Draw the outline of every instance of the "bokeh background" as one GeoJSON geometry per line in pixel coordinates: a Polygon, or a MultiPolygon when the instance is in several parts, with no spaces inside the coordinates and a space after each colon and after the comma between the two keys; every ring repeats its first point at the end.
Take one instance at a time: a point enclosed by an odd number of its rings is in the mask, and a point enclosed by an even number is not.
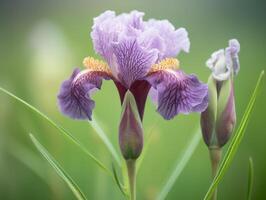
{"type": "MultiPolygon", "coordinates": [[[[241,118],[255,85],[256,80],[261,70],[265,69],[266,53],[266,5],[265,1],[233,0],[138,0],[134,1],[124,0],[96,0],[92,1],[78,0],[48,0],[44,1],[28,0],[0,0],[0,86],[9,90],[41,110],[72,133],[94,154],[110,168],[112,161],[110,155],[87,121],[74,121],[59,114],[56,97],[61,82],[69,76],[74,66],[82,66],[83,57],[90,55],[95,56],[89,34],[94,17],[106,10],[114,10],[118,13],[127,12],[136,9],[146,13],[145,18],[168,19],[177,27],[184,27],[188,30],[191,42],[191,50],[189,54],[182,53],[179,57],[182,68],[188,73],[197,73],[201,80],[206,81],[210,73],[204,63],[213,51],[226,46],[229,39],[236,38],[241,42],[240,62],[241,70],[235,81],[235,89],[237,117],[241,118]]],[[[32,132],[74,179],[79,185],[89,199],[124,199],[114,182],[73,144],[45,121],[4,94],[0,92],[0,199],[7,200],[30,199],[74,199],[73,194],[36,150],[30,140],[28,133],[32,132]]],[[[138,199],[154,199],[197,128],[199,123],[199,115],[195,114],[179,116],[170,121],[165,121],[155,110],[155,106],[148,100],[145,111],[144,126],[146,134],[152,131],[153,136],[138,175],[138,199]]],[[[255,168],[253,199],[266,199],[266,162],[265,158],[266,124],[266,97],[264,84],[242,143],[232,164],[219,187],[218,199],[245,199],[247,191],[248,167],[248,157],[253,156],[255,168]]],[[[187,166],[166,199],[203,199],[211,181],[207,147],[201,141],[187,166]]],[[[94,114],[117,150],[119,152],[117,137],[120,109],[119,98],[112,81],[103,83],[102,90],[93,96],[96,103],[94,114]]]]}

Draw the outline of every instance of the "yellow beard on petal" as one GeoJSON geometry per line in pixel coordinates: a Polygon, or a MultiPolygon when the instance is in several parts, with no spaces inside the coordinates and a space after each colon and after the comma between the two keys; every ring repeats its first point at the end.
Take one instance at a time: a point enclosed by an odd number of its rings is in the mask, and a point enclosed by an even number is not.
{"type": "Polygon", "coordinates": [[[150,73],[151,73],[163,70],[167,70],[172,69],[172,70],[179,69],[179,60],[175,58],[166,58],[164,59],[158,63],[153,65],[152,66],[149,72],[150,73]]]}
{"type": "Polygon", "coordinates": [[[105,72],[111,75],[112,74],[110,69],[108,65],[104,62],[93,58],[94,57],[85,57],[83,61],[83,65],[88,69],[92,71],[105,72]]]}

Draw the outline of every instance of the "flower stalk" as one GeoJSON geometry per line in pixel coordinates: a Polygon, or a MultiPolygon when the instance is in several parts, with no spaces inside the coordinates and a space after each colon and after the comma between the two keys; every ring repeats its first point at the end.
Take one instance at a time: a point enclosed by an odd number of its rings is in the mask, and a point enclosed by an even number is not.
{"type": "Polygon", "coordinates": [[[136,200],[136,160],[130,159],[126,161],[128,173],[128,177],[130,190],[130,200],[136,200]]]}
{"type": "MultiPolygon", "coordinates": [[[[212,178],[214,179],[216,176],[219,168],[220,160],[221,162],[222,153],[222,149],[218,147],[214,147],[216,148],[209,148],[210,159],[211,163],[212,171],[212,178]]],[[[213,200],[217,200],[217,188],[216,188],[211,199],[213,200]]]]}

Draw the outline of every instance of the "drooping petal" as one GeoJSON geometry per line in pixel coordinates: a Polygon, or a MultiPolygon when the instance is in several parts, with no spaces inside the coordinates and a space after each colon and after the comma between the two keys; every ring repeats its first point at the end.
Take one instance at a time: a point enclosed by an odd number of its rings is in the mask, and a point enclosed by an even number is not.
{"type": "Polygon", "coordinates": [[[95,102],[91,98],[92,93],[96,90],[101,88],[102,79],[110,79],[110,74],[108,71],[100,70],[96,70],[88,69],[80,71],[77,67],[73,72],[70,78],[62,83],[58,96],[58,102],[61,112],[66,115],[72,118],[77,119],[87,119],[91,120],[92,111],[95,106],[95,102]]]}
{"type": "Polygon", "coordinates": [[[150,69],[153,64],[154,64],[158,57],[158,51],[154,50],[147,51],[141,47],[135,39],[126,39],[122,41],[113,45],[114,54],[116,59],[116,62],[118,65],[119,72],[118,77],[121,82],[129,89],[131,85],[134,81],[143,79],[146,75],[150,69]]]}
{"type": "Polygon", "coordinates": [[[195,75],[187,75],[182,71],[178,69],[175,70],[171,69],[166,70],[161,70],[150,74],[147,79],[152,86],[157,92],[157,101],[158,106],[157,111],[166,119],[171,119],[175,116],[180,113],[187,114],[191,112],[201,112],[205,110],[208,104],[208,90],[207,85],[200,82],[195,75]]]}

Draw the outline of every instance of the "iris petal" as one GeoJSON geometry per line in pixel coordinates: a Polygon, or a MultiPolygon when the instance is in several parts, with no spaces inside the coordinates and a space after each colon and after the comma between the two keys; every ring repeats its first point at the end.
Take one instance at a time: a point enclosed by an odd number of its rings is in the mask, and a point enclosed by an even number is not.
{"type": "Polygon", "coordinates": [[[157,101],[158,106],[157,111],[166,119],[171,119],[180,113],[187,114],[191,112],[201,112],[205,110],[208,104],[208,90],[207,85],[200,82],[195,75],[187,75],[182,71],[177,69],[177,70],[170,69],[168,70],[161,70],[150,74],[147,79],[153,88],[153,94],[156,98],[153,99],[157,101]]]}
{"type": "Polygon", "coordinates": [[[102,71],[95,71],[87,69],[88,70],[80,71],[77,67],[73,72],[70,78],[62,83],[61,88],[58,95],[58,102],[61,112],[66,115],[72,118],[77,119],[87,119],[91,120],[92,111],[95,106],[95,102],[91,98],[92,93],[96,90],[101,88],[102,79],[110,79],[109,73],[102,71]]]}
{"type": "Polygon", "coordinates": [[[143,79],[153,64],[154,64],[158,57],[158,53],[157,50],[152,50],[148,51],[139,46],[138,42],[134,39],[126,39],[114,45],[113,44],[114,53],[118,67],[119,70],[118,79],[129,89],[131,85],[134,81],[143,79]]]}
{"type": "Polygon", "coordinates": [[[240,69],[240,66],[238,54],[240,50],[240,45],[238,41],[239,40],[234,39],[230,39],[232,40],[229,40],[229,45],[226,49],[225,52],[226,58],[226,62],[228,66],[232,66],[234,74],[235,75],[237,75],[240,69]]]}

